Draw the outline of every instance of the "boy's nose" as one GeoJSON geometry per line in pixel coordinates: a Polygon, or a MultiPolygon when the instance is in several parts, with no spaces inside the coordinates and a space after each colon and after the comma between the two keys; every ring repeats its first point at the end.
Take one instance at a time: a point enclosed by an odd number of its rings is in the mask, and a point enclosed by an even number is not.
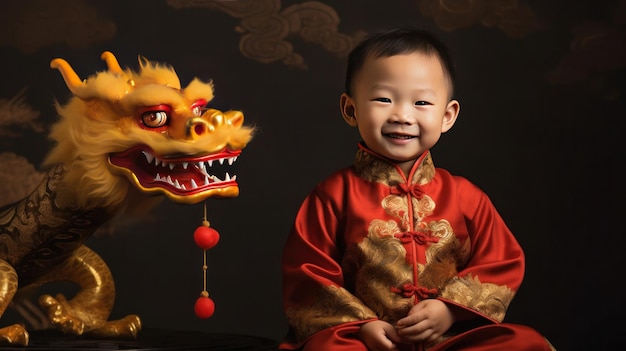
{"type": "Polygon", "coordinates": [[[413,108],[408,108],[405,106],[398,106],[396,109],[395,108],[391,117],[391,121],[397,123],[404,123],[409,124],[413,123],[414,119],[413,114],[413,108]]]}

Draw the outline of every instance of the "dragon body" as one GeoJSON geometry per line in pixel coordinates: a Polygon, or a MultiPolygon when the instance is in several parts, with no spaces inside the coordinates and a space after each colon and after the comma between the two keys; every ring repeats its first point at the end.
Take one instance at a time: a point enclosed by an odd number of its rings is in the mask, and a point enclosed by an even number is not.
{"type": "MultiPolygon", "coordinates": [[[[164,197],[181,204],[194,204],[210,197],[235,197],[240,193],[235,175],[222,168],[232,165],[252,137],[253,128],[243,125],[243,114],[239,111],[221,111],[205,107],[213,98],[213,85],[195,78],[183,88],[173,68],[140,58],[140,70],[121,69],[113,53],[105,52],[101,56],[108,68],[82,81],[65,60],[59,58],[52,60],[51,67],[60,71],[72,96],[66,104],[56,103],[60,120],[53,126],[50,136],[56,144],[43,163],[49,170],[40,184],[29,196],[0,210],[0,317],[16,296],[49,282],[70,280],[80,288],[70,300],[61,294],[39,296],[39,303],[46,311],[51,324],[66,333],[77,335],[88,334],[103,337],[135,338],[142,327],[140,319],[136,314],[116,320],[108,320],[115,297],[115,288],[111,273],[103,259],[85,245],[85,241],[103,225],[122,213],[126,215],[146,213],[164,197]]],[[[28,345],[30,335],[23,325],[15,324],[0,328],[0,343],[28,345]]]]}

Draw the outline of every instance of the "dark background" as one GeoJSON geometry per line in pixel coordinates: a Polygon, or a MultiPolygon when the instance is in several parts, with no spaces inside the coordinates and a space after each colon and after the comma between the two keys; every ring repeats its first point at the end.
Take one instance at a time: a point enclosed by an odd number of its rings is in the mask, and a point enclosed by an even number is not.
{"type": "MultiPolygon", "coordinates": [[[[344,81],[345,55],[362,34],[397,25],[423,26],[436,32],[450,47],[457,61],[459,76],[457,96],[461,104],[460,119],[433,150],[435,165],[465,176],[487,192],[525,250],[528,260],[525,280],[510,308],[505,321],[534,326],[560,350],[617,350],[625,326],[623,286],[625,189],[620,171],[624,163],[624,102],[626,1],[422,0],[299,1],[275,0],[190,1],[30,0],[0,3],[0,165],[0,205],[24,197],[41,176],[41,162],[52,145],[46,138],[50,126],[56,119],[53,100],[67,101],[69,93],[58,71],[49,69],[50,59],[63,56],[83,79],[106,68],[99,56],[105,50],[113,51],[122,66],[137,69],[138,55],[174,66],[184,86],[194,77],[214,81],[216,98],[209,105],[220,110],[240,109],[258,132],[238,160],[240,195],[235,199],[207,200],[208,218],[221,235],[221,242],[208,252],[208,289],[217,306],[214,316],[204,321],[195,317],[192,307],[202,288],[202,253],[193,240],[193,231],[202,222],[202,205],[176,205],[165,201],[154,210],[152,220],[120,225],[112,236],[90,238],[88,242],[108,263],[117,282],[117,296],[113,319],[132,313],[141,315],[144,327],[244,334],[279,339],[287,331],[281,309],[280,257],[283,243],[299,204],[316,183],[335,170],[350,164],[358,141],[357,133],[343,122],[337,105],[344,81]]],[[[0,322],[3,327],[11,318],[9,311],[0,322]]]]}

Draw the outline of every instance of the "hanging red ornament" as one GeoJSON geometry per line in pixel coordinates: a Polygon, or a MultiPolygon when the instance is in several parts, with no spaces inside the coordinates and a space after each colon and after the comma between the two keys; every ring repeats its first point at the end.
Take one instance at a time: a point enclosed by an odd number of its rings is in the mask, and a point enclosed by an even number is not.
{"type": "Polygon", "coordinates": [[[204,221],[203,225],[198,227],[194,232],[194,240],[197,245],[201,248],[205,250],[209,249],[215,246],[219,242],[220,236],[218,232],[214,229],[209,227],[207,221],[204,221]]]}
{"type": "Polygon", "coordinates": [[[215,309],[215,305],[212,299],[208,297],[208,293],[204,290],[201,295],[197,300],[194,307],[195,314],[199,318],[205,319],[211,317],[214,313],[215,309]]]}
{"type": "Polygon", "coordinates": [[[215,306],[214,301],[210,298],[207,289],[207,250],[215,246],[219,240],[219,233],[214,229],[210,228],[210,224],[206,217],[206,202],[204,205],[204,216],[202,226],[199,226],[194,232],[194,240],[197,245],[198,246],[203,249],[203,260],[204,262],[202,267],[203,273],[204,286],[200,296],[196,301],[194,307],[194,311],[197,317],[204,319],[211,317],[215,310],[215,306]]]}

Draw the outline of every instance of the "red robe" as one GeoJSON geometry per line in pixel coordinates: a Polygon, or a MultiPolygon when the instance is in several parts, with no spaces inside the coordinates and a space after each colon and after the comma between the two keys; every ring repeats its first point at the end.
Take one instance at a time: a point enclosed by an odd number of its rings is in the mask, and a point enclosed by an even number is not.
{"type": "Polygon", "coordinates": [[[398,167],[360,145],[353,166],[336,172],[317,186],[304,201],[297,215],[283,252],[283,284],[284,306],[290,332],[280,347],[287,350],[300,349],[322,351],[347,350],[368,350],[356,335],[362,323],[378,319],[394,324],[422,299],[437,299],[470,312],[475,318],[455,324],[438,342],[428,345],[399,345],[401,350],[552,350],[548,342],[535,330],[525,326],[500,323],[524,276],[524,255],[520,246],[486,195],[469,181],[434,166],[429,151],[423,154],[406,177],[398,167]]]}

